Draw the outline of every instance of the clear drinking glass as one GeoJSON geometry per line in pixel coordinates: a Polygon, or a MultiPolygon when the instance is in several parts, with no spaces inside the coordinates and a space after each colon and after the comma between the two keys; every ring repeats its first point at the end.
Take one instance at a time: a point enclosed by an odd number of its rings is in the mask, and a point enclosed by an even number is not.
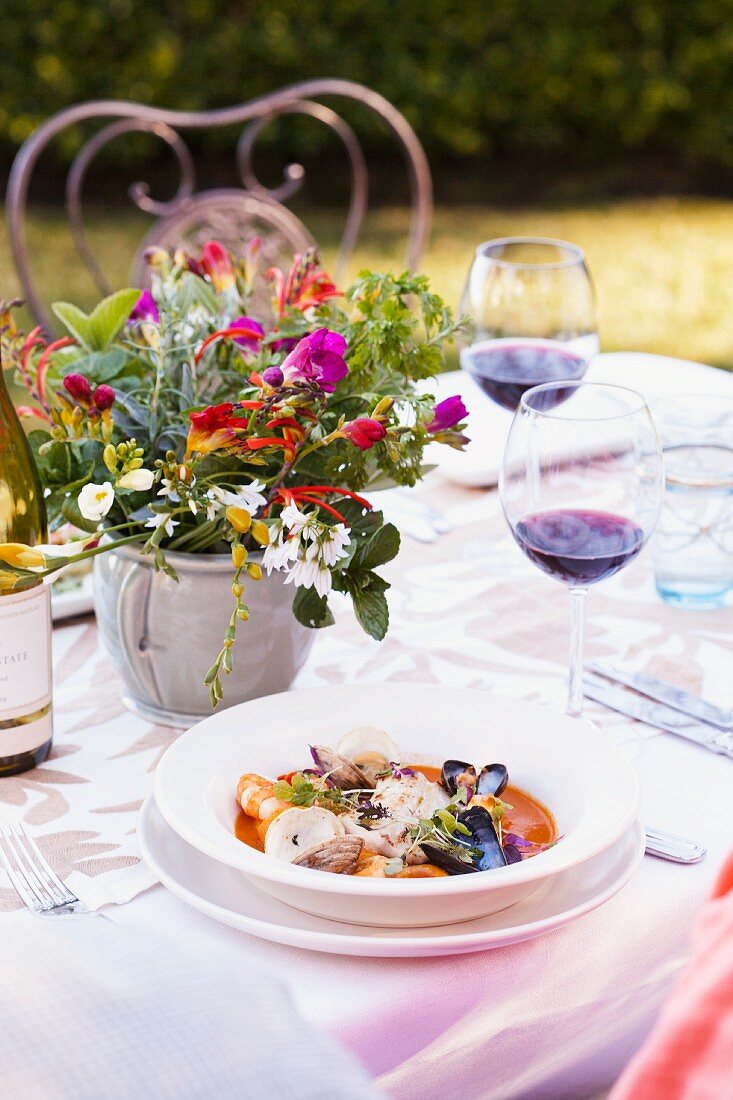
{"type": "Polygon", "coordinates": [[[662,503],[664,479],[661,446],[649,411],[641,394],[623,387],[590,383],[560,382],[538,386],[523,394],[511,427],[503,460],[499,487],[503,510],[515,539],[527,557],[544,572],[569,586],[571,597],[571,648],[567,713],[578,717],[583,710],[583,623],[587,587],[617,573],[640,553],[656,525],[662,503]]]}
{"type": "Polygon", "coordinates": [[[460,304],[460,313],[468,319],[468,326],[461,339],[461,366],[470,373],[483,391],[496,403],[514,412],[523,392],[540,383],[582,379],[590,361],[599,351],[594,289],[582,250],[573,244],[548,238],[515,237],[487,241],[477,247],[460,304]]]}
{"type": "Polygon", "coordinates": [[[662,513],[652,546],[657,591],[664,600],[674,605],[696,609],[714,609],[733,603],[733,400],[719,395],[686,395],[655,402],[653,413],[662,442],[665,460],[666,486],[662,513]]]}

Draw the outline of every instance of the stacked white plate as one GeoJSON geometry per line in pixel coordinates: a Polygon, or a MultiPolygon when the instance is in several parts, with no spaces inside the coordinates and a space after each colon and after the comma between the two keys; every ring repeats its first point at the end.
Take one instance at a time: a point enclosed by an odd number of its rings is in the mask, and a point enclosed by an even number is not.
{"type": "Polygon", "coordinates": [[[470,952],[513,943],[559,928],[608,900],[622,888],[637,868],[644,852],[644,835],[638,820],[639,787],[629,762],[594,728],[553,711],[480,692],[434,686],[391,683],[334,687],[270,696],[218,713],[186,732],[168,751],[157,769],[155,791],[143,809],[139,830],[144,857],[173,894],[220,922],[268,940],[333,953],[378,956],[420,956],[470,952]],[[557,844],[530,859],[497,870],[437,879],[377,879],[330,874],[275,860],[241,842],[235,835],[237,780],[244,771],[273,776],[305,766],[309,743],[335,744],[346,731],[364,723],[385,729],[400,747],[403,762],[438,763],[450,757],[482,764],[498,761],[509,767],[510,783],[531,793],[554,813],[560,838],[557,844]]]}

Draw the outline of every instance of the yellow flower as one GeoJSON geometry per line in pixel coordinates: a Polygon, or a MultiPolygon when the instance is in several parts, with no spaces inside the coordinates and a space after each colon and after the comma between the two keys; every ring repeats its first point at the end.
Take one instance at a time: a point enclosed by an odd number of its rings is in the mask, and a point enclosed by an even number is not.
{"type": "Polygon", "coordinates": [[[25,544],[17,543],[5,543],[0,545],[0,560],[11,566],[27,569],[45,566],[46,562],[42,552],[25,544]]]}
{"type": "Polygon", "coordinates": [[[267,546],[269,543],[269,530],[267,526],[263,521],[256,520],[251,523],[251,533],[255,540],[262,546],[267,546]]]}
{"type": "Polygon", "coordinates": [[[258,581],[262,579],[262,570],[259,564],[255,563],[249,563],[247,566],[247,572],[251,579],[258,581]]]}
{"type": "Polygon", "coordinates": [[[247,533],[250,529],[252,522],[251,514],[239,506],[231,506],[226,509],[225,515],[228,521],[235,530],[240,533],[247,533]]]}
{"type": "Polygon", "coordinates": [[[245,564],[248,555],[246,549],[238,544],[232,547],[232,557],[233,563],[236,568],[240,568],[245,564]]]}

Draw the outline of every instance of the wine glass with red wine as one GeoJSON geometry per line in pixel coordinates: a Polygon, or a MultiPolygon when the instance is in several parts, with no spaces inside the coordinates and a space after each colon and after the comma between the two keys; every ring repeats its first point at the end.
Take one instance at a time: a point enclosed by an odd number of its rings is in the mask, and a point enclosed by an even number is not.
{"type": "Polygon", "coordinates": [[[477,248],[461,301],[460,312],[468,320],[461,348],[461,365],[495,403],[513,412],[525,390],[545,382],[582,379],[592,358],[598,353],[594,289],[582,250],[573,244],[547,238],[516,238],[486,241],[477,248]]]}
{"type": "Polygon", "coordinates": [[[578,717],[582,711],[583,687],[583,623],[587,588],[613,575],[635,559],[651,536],[661,509],[664,483],[662,451],[650,413],[642,396],[625,387],[581,382],[552,382],[527,390],[522,396],[509,433],[500,476],[500,496],[506,518],[517,543],[528,558],[544,572],[569,586],[571,597],[571,649],[567,713],[578,717]]]}

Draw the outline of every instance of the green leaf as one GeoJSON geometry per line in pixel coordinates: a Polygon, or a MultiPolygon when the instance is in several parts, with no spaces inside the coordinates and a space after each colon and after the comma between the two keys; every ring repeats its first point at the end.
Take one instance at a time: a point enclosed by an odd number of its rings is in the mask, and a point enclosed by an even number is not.
{"type": "Polygon", "coordinates": [[[357,584],[352,581],[348,587],[352,599],[357,620],[366,633],[377,640],[382,640],[387,632],[389,624],[389,611],[387,601],[383,591],[390,586],[384,580],[374,573],[359,576],[357,584]]]}
{"type": "Polygon", "coordinates": [[[91,342],[93,338],[92,324],[89,316],[80,309],[71,303],[61,301],[53,303],[51,307],[52,311],[74,338],[85,347],[91,347],[91,342]]]}
{"type": "Polygon", "coordinates": [[[185,315],[197,306],[203,308],[214,316],[218,316],[221,310],[215,291],[207,282],[190,272],[185,272],[181,277],[180,286],[176,294],[176,305],[181,314],[185,315]]]}
{"type": "Polygon", "coordinates": [[[85,358],[83,366],[83,373],[95,384],[103,383],[107,384],[117,379],[126,372],[129,358],[125,350],[119,347],[114,347],[105,351],[93,352],[85,358]]]}
{"type": "Polygon", "coordinates": [[[141,297],[141,290],[134,288],[129,288],[115,292],[99,302],[88,318],[91,329],[91,346],[96,350],[104,350],[118,335],[128,318],[132,310],[141,297]]]}
{"type": "Polygon", "coordinates": [[[393,559],[399,551],[400,545],[400,533],[393,524],[389,523],[376,530],[358,550],[353,559],[353,565],[355,569],[362,569],[371,570],[393,559]]]}
{"type": "Polygon", "coordinates": [[[334,619],[327,602],[327,598],[319,596],[315,589],[298,587],[293,602],[293,612],[296,618],[301,624],[310,628],[321,628],[333,625],[334,619]]]}

